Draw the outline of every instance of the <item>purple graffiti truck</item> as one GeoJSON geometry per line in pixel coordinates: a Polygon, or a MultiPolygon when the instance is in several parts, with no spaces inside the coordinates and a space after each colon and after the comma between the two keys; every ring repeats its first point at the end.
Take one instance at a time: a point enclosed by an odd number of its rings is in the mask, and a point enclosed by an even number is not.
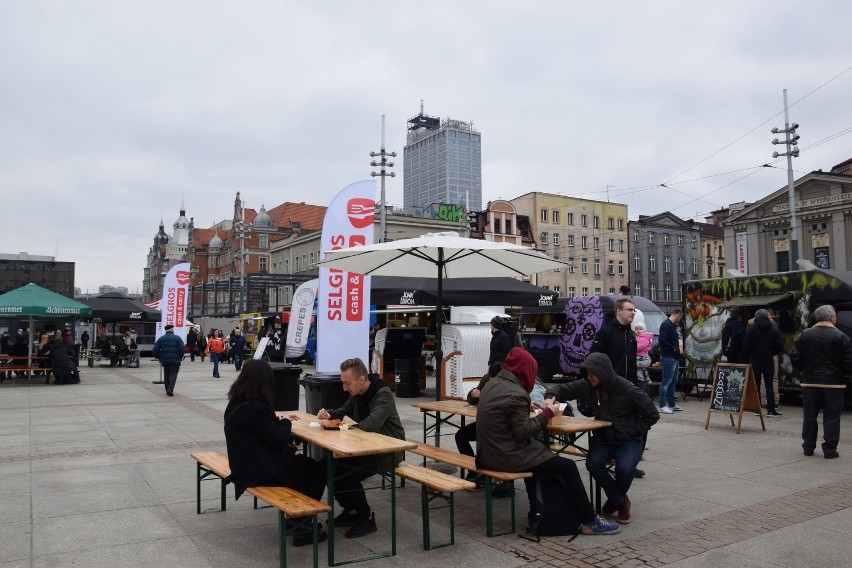
{"type": "Polygon", "coordinates": [[[614,317],[616,300],[627,298],[643,313],[647,330],[658,336],[659,328],[666,316],[661,309],[649,300],[638,296],[604,295],[587,297],[559,298],[553,307],[538,307],[522,308],[519,326],[526,348],[537,360],[539,367],[539,377],[546,382],[556,379],[571,380],[579,376],[580,366],[588,355],[595,336],[600,328],[614,317]]]}

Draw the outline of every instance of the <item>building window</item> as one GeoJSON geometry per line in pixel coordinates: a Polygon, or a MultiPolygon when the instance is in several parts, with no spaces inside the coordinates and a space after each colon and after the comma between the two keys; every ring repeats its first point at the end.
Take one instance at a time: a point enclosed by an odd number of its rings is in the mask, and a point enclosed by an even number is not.
{"type": "Polygon", "coordinates": [[[663,235],[664,245],[667,246],[669,245],[669,233],[668,235],[667,233],[663,235]]]}
{"type": "Polygon", "coordinates": [[[567,225],[574,225],[574,214],[570,212],[566,214],[566,219],[567,225]]]}
{"type": "Polygon", "coordinates": [[[618,221],[618,231],[623,231],[624,229],[624,222],[622,218],[619,218],[618,221]]]}
{"type": "Polygon", "coordinates": [[[595,258],[594,265],[594,274],[596,275],[600,275],[601,273],[600,260],[596,259],[595,258]]]}
{"type": "Polygon", "coordinates": [[[671,286],[668,284],[666,284],[664,292],[664,298],[667,302],[671,300],[671,286]]]}
{"type": "Polygon", "coordinates": [[[552,243],[556,248],[559,244],[559,233],[554,232],[552,235],[552,243]]]}
{"type": "Polygon", "coordinates": [[[640,241],[640,232],[638,229],[634,229],[633,234],[633,240],[636,244],[637,243],[640,241]]]}
{"type": "Polygon", "coordinates": [[[302,262],[303,270],[308,270],[307,257],[306,253],[305,255],[304,253],[302,256],[302,262]]]}
{"type": "Polygon", "coordinates": [[[511,235],[513,235],[512,221],[510,219],[506,219],[505,222],[505,230],[504,234],[511,235]]]}
{"type": "Polygon", "coordinates": [[[540,214],[540,221],[543,222],[547,222],[548,220],[548,213],[546,209],[541,209],[540,214]]]}
{"type": "Polygon", "coordinates": [[[614,247],[614,239],[608,239],[608,249],[610,252],[614,252],[615,248],[614,247]]]}
{"type": "Polygon", "coordinates": [[[724,258],[723,251],[723,247],[720,245],[718,248],[718,260],[723,260],[724,258]]]}
{"type": "Polygon", "coordinates": [[[624,241],[623,239],[619,239],[618,242],[618,252],[624,252],[624,241]]]}
{"type": "Polygon", "coordinates": [[[789,271],[790,269],[789,256],[788,251],[780,251],[776,253],[777,272],[789,271]]]}
{"type": "Polygon", "coordinates": [[[581,290],[583,296],[587,297],[589,293],[589,288],[587,287],[582,287],[581,290]]]}
{"type": "Polygon", "coordinates": [[[615,273],[614,261],[609,259],[608,264],[608,274],[610,275],[614,275],[615,273]]]}
{"type": "Polygon", "coordinates": [[[581,261],[581,272],[584,274],[588,274],[588,259],[584,257],[581,261]]]}
{"type": "Polygon", "coordinates": [[[641,270],[640,257],[639,253],[634,253],[634,270],[638,272],[639,271],[641,270]]]}
{"type": "Polygon", "coordinates": [[[692,249],[696,249],[697,247],[697,240],[696,236],[692,236],[691,239],[691,247],[692,249]]]}
{"type": "Polygon", "coordinates": [[[649,256],[649,268],[651,272],[655,272],[656,270],[656,258],[653,254],[649,256]]]}
{"type": "Polygon", "coordinates": [[[641,296],[641,285],[640,283],[636,283],[634,287],[634,292],[636,296],[641,296]]]}
{"type": "Polygon", "coordinates": [[[611,287],[609,289],[609,294],[615,294],[615,288],[611,287]]]}
{"type": "Polygon", "coordinates": [[[259,236],[259,246],[262,250],[266,250],[268,247],[268,235],[262,234],[260,235],[259,236]]]}
{"type": "Polygon", "coordinates": [[[576,287],[572,286],[568,288],[568,297],[570,298],[574,298],[576,295],[576,287]]]}
{"type": "Polygon", "coordinates": [[[599,288],[595,288],[595,296],[600,296],[601,294],[601,289],[599,288]]]}
{"type": "Polygon", "coordinates": [[[587,243],[587,236],[581,236],[581,247],[582,249],[586,249],[588,248],[587,243]]]}
{"type": "Polygon", "coordinates": [[[624,275],[624,261],[618,261],[618,274],[620,275],[624,275]]]}
{"type": "Polygon", "coordinates": [[[501,223],[500,219],[494,219],[493,224],[493,232],[496,233],[500,233],[501,231],[501,223]]]}
{"type": "Polygon", "coordinates": [[[598,237],[593,237],[593,240],[594,250],[599,250],[600,246],[600,238],[598,237]]]}
{"type": "Polygon", "coordinates": [[[557,286],[559,285],[553,287],[553,291],[557,293],[558,295],[562,295],[560,294],[561,290],[561,286],[557,286]]]}
{"type": "Polygon", "coordinates": [[[540,244],[543,245],[547,245],[548,243],[548,233],[543,231],[540,235],[540,244]]]}
{"type": "Polygon", "coordinates": [[[649,245],[651,245],[655,244],[655,234],[652,232],[648,232],[648,241],[649,245]]]}
{"type": "Polygon", "coordinates": [[[283,273],[285,274],[289,274],[290,272],[289,259],[285,259],[283,264],[284,268],[283,273]]]}
{"type": "Polygon", "coordinates": [[[295,271],[297,274],[300,270],[300,260],[298,254],[295,258],[295,271]]]}
{"type": "Polygon", "coordinates": [[[608,219],[608,229],[610,230],[614,230],[614,218],[610,217],[608,219]]]}
{"type": "Polygon", "coordinates": [[[678,259],[678,270],[679,274],[683,275],[685,272],[685,263],[683,258],[682,257],[678,259]]]}
{"type": "Polygon", "coordinates": [[[581,217],[581,226],[583,227],[587,227],[588,225],[587,220],[587,216],[586,214],[582,214],[581,217]]]}
{"type": "Polygon", "coordinates": [[[560,222],[560,218],[559,211],[555,209],[552,213],[552,223],[557,224],[560,222]]]}
{"type": "Polygon", "coordinates": [[[651,283],[649,288],[650,294],[650,298],[653,302],[657,300],[656,288],[655,284],[651,283]]]}
{"type": "Polygon", "coordinates": [[[574,261],[574,257],[569,257],[568,260],[568,269],[569,273],[573,273],[576,271],[576,267],[574,261]]]}
{"type": "Polygon", "coordinates": [[[669,256],[665,256],[664,259],[664,272],[669,273],[671,272],[671,261],[669,256]]]}
{"type": "Polygon", "coordinates": [[[573,247],[574,245],[574,236],[573,234],[569,234],[567,238],[567,244],[569,247],[573,247]]]}
{"type": "Polygon", "coordinates": [[[265,257],[259,257],[259,271],[262,272],[267,272],[268,268],[268,259],[265,257]]]}
{"type": "Polygon", "coordinates": [[[593,217],[593,228],[598,229],[600,228],[600,217],[596,215],[594,216],[593,217]]]}
{"type": "Polygon", "coordinates": [[[694,275],[698,275],[698,260],[697,258],[693,258],[691,262],[692,268],[692,274],[694,275]]]}

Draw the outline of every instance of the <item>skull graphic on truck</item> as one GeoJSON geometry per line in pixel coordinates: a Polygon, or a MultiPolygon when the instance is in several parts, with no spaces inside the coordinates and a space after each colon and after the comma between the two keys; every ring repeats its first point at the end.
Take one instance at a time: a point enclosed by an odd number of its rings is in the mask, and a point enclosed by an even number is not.
{"type": "Polygon", "coordinates": [[[571,298],[565,306],[565,329],[560,341],[560,365],[564,374],[579,374],[581,365],[589,354],[597,332],[603,326],[604,318],[600,296],[571,298]]]}

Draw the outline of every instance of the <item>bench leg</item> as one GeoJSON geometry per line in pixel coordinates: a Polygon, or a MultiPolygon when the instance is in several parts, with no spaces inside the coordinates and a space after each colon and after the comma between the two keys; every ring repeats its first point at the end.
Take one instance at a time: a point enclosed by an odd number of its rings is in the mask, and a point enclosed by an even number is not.
{"type": "MultiPolygon", "coordinates": [[[[209,477],[218,478],[220,481],[220,511],[226,511],[226,490],[227,482],[212,471],[202,465],[201,462],[197,462],[196,496],[197,505],[196,510],[197,514],[202,514],[201,507],[201,482],[209,477]]],[[[210,509],[209,511],[216,511],[216,509],[210,509]]]]}
{"type": "Polygon", "coordinates": [[[319,533],[318,526],[318,517],[315,515],[307,519],[303,518],[296,520],[289,529],[288,526],[288,521],[284,513],[279,510],[279,568],[286,568],[287,564],[287,539],[290,534],[294,534],[305,527],[308,522],[310,523],[312,538],[312,564],[313,568],[318,568],[318,537],[319,533]]]}
{"type": "Polygon", "coordinates": [[[425,485],[421,485],[421,504],[423,524],[423,546],[424,550],[429,550],[449,546],[454,544],[454,493],[445,494],[445,493],[429,490],[425,485]],[[430,503],[438,498],[447,504],[443,507],[438,508],[449,508],[450,526],[450,539],[448,543],[432,545],[430,531],[430,503]]]}
{"type": "Polygon", "coordinates": [[[510,515],[511,523],[509,531],[494,533],[493,516],[493,485],[491,477],[486,477],[486,514],[487,536],[491,537],[514,533],[516,525],[515,502],[515,494],[514,481],[510,486],[510,504],[511,510],[510,515]]]}

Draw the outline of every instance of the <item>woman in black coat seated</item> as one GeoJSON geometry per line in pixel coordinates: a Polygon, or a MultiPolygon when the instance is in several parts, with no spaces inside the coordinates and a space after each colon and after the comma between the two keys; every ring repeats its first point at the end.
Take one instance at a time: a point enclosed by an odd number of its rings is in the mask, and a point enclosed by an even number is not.
{"type": "MultiPolygon", "coordinates": [[[[225,410],[225,433],[228,455],[232,474],[230,480],[235,484],[235,496],[237,500],[247,487],[264,486],[287,486],[320,501],[326,484],[326,467],[324,461],[320,462],[296,453],[291,432],[291,421],[285,418],[278,419],[273,409],[273,371],[266,361],[251,359],[245,363],[239,375],[229,390],[228,397],[230,401],[225,410]]],[[[294,546],[312,544],[311,532],[306,530],[295,533],[293,541],[294,546]]],[[[319,541],[325,540],[327,535],[323,530],[319,532],[319,541]]]]}

